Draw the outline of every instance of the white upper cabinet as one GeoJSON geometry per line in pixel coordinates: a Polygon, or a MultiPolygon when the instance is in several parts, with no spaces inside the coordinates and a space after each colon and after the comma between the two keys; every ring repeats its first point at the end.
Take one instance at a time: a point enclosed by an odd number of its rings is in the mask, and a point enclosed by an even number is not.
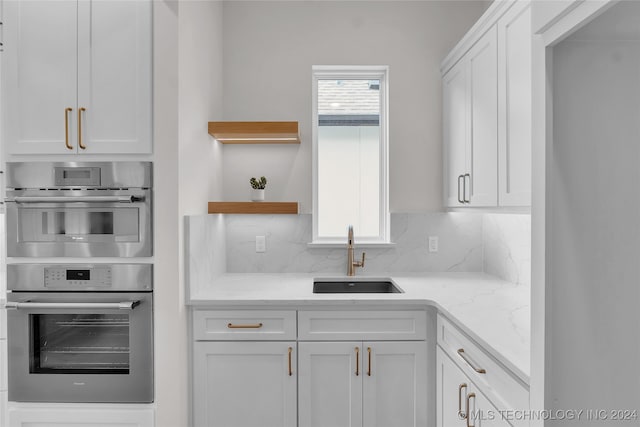
{"type": "Polygon", "coordinates": [[[468,72],[465,61],[457,63],[443,78],[443,129],[444,143],[445,199],[446,205],[451,207],[463,205],[463,180],[467,165],[466,161],[469,129],[468,116],[469,104],[467,100],[467,76],[468,72]]]}
{"type": "Polygon", "coordinates": [[[450,207],[478,206],[476,207],[493,206],[497,205],[497,34],[495,27],[485,33],[473,46],[443,77],[443,121],[445,177],[445,204],[450,207]]]}
{"type": "Polygon", "coordinates": [[[76,141],[76,129],[71,125],[72,115],[77,103],[77,1],[12,1],[5,2],[3,27],[4,35],[2,106],[4,114],[3,126],[4,134],[3,141],[10,153],[64,153],[69,151],[65,146],[65,133],[70,141],[76,141]]]}
{"type": "Polygon", "coordinates": [[[466,189],[465,200],[469,206],[495,206],[497,202],[497,68],[497,33],[493,27],[472,47],[468,55],[469,69],[470,134],[469,143],[470,148],[467,156],[466,189]]]}
{"type": "Polygon", "coordinates": [[[529,2],[520,2],[511,8],[498,22],[498,82],[499,130],[499,205],[504,206],[529,206],[531,202],[531,179],[532,103],[531,70],[532,66],[531,9],[529,2]]]}
{"type": "Polygon", "coordinates": [[[531,24],[530,1],[523,0],[512,2],[495,2],[443,62],[443,142],[444,164],[444,202],[447,207],[466,207],[531,206],[531,24]]]}
{"type": "Polygon", "coordinates": [[[147,0],[135,1],[42,1],[18,0],[4,3],[4,37],[3,82],[4,139],[9,154],[140,153],[151,153],[152,147],[152,2],[147,0]]]}

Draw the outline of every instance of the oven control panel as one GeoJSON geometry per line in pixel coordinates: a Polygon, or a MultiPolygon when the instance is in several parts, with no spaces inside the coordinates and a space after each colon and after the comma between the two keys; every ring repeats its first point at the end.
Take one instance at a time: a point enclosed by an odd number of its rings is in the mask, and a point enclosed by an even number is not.
{"type": "Polygon", "coordinates": [[[50,288],[58,288],[62,287],[69,288],[78,288],[111,287],[112,279],[112,274],[110,266],[92,266],[90,267],[82,266],[72,267],[48,267],[44,268],[44,286],[50,288]]]}

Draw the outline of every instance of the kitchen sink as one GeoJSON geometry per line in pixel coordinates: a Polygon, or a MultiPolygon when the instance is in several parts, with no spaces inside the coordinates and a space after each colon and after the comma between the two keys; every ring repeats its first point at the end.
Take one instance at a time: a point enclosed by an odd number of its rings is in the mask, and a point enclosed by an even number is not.
{"type": "Polygon", "coordinates": [[[353,279],[315,279],[313,285],[313,293],[403,293],[403,291],[389,279],[353,279]]]}

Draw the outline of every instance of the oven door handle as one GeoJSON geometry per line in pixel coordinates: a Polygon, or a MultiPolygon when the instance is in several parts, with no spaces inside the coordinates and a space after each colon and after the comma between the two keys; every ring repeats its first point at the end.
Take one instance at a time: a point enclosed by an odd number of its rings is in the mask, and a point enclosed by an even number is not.
{"type": "Polygon", "coordinates": [[[131,195],[127,196],[18,196],[9,201],[13,201],[17,203],[132,203],[142,201],[144,201],[144,196],[134,196],[131,195]]]}
{"type": "Polygon", "coordinates": [[[140,301],[136,300],[137,301],[130,301],[110,303],[103,303],[65,302],[48,303],[44,302],[14,302],[10,301],[5,303],[5,308],[18,310],[21,309],[109,309],[132,310],[140,304],[140,301]]]}

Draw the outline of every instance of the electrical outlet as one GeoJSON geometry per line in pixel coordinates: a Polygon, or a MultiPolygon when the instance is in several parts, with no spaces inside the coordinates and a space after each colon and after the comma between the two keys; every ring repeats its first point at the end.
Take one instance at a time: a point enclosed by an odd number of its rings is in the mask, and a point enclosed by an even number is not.
{"type": "Polygon", "coordinates": [[[439,249],[439,240],[438,236],[429,236],[428,239],[428,248],[429,252],[433,253],[437,253],[439,249]]]}
{"type": "Polygon", "coordinates": [[[262,253],[266,252],[266,236],[256,236],[255,239],[255,249],[257,253],[262,253]]]}

